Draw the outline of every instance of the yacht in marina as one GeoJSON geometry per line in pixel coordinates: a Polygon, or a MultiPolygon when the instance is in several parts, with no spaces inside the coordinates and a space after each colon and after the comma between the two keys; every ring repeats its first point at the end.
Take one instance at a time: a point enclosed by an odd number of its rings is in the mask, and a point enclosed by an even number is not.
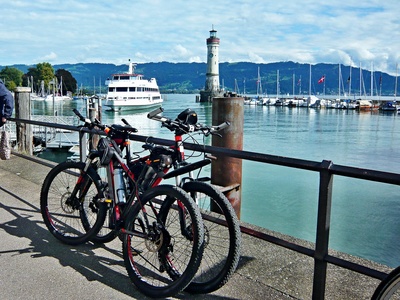
{"type": "Polygon", "coordinates": [[[106,84],[108,87],[106,99],[103,102],[103,106],[107,107],[112,111],[143,110],[161,106],[163,101],[155,78],[148,79],[144,79],[143,75],[134,73],[134,69],[136,65],[129,61],[129,68],[127,73],[121,73],[113,74],[111,78],[106,80],[106,84]]]}

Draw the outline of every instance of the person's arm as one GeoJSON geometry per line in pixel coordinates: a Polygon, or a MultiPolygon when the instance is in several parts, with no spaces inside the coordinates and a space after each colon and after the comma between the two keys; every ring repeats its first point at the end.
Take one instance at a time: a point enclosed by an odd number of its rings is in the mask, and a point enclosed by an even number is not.
{"type": "Polygon", "coordinates": [[[2,122],[5,123],[6,119],[11,117],[12,115],[13,110],[14,106],[14,100],[11,93],[8,91],[5,96],[4,102],[3,113],[2,122]]]}

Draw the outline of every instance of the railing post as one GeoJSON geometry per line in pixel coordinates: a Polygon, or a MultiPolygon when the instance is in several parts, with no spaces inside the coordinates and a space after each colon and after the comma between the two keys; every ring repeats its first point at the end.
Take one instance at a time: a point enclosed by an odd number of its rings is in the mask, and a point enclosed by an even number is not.
{"type": "Polygon", "coordinates": [[[331,207],[332,198],[333,176],[329,170],[332,165],[331,161],[324,160],[321,165],[322,169],[320,172],[320,184],[319,193],[318,212],[317,227],[316,242],[314,258],[314,268],[313,291],[312,299],[317,300],[324,300],[326,282],[327,264],[325,258],[328,254],[329,236],[330,227],[331,207]]]}
{"type": "MultiPolygon", "coordinates": [[[[14,92],[15,106],[15,114],[16,118],[25,119],[30,120],[31,116],[31,104],[30,99],[31,87],[16,87],[14,92]]],[[[33,138],[32,129],[31,125],[26,123],[16,122],[16,135],[18,150],[20,153],[24,153],[28,155],[33,155],[33,138]]]]}

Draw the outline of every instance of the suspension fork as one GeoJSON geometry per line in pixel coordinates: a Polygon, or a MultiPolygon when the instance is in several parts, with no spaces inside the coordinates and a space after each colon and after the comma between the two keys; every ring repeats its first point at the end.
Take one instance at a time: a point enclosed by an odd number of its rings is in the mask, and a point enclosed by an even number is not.
{"type": "Polygon", "coordinates": [[[92,181],[87,174],[87,171],[91,165],[93,159],[88,157],[87,157],[83,171],[79,174],[78,178],[69,198],[68,199],[66,203],[70,205],[75,209],[79,209],[82,202],[83,197],[84,198],[92,183],[92,181]]]}
{"type": "MultiPolygon", "coordinates": [[[[191,227],[191,224],[187,225],[186,218],[186,212],[183,204],[179,201],[177,201],[178,205],[178,209],[180,221],[181,233],[184,236],[189,240],[192,240],[193,238],[191,227]]],[[[182,135],[175,134],[175,149],[177,160],[177,164],[174,164],[177,169],[181,163],[185,160],[184,146],[183,144],[182,135]]],[[[180,175],[175,177],[177,186],[182,188],[185,182],[180,175]]],[[[189,171],[189,178],[193,178],[193,171],[189,171]]],[[[191,193],[191,197],[196,201],[195,193],[191,193]]]]}
{"type": "MultiPolygon", "coordinates": [[[[183,144],[182,135],[175,135],[175,152],[177,153],[178,165],[185,161],[184,145],[183,144]]],[[[186,181],[182,179],[180,175],[179,175],[175,177],[176,183],[176,185],[182,188],[184,184],[186,181]]],[[[192,169],[189,173],[189,176],[184,179],[193,180],[194,176],[194,174],[192,169]]],[[[189,195],[197,202],[196,195],[195,191],[189,195]]],[[[178,166],[175,165],[175,170],[178,166]]]]}

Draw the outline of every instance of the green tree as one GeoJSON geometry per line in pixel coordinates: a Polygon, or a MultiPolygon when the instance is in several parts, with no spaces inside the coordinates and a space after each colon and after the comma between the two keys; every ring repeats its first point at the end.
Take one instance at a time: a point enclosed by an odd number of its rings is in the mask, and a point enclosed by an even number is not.
{"type": "Polygon", "coordinates": [[[34,91],[39,92],[41,85],[42,80],[44,82],[44,86],[45,90],[48,86],[49,88],[49,84],[54,78],[54,70],[50,63],[44,62],[36,65],[36,67],[32,67],[28,69],[28,71],[24,76],[24,85],[28,85],[28,81],[31,85],[33,81],[34,87],[34,91]]]}
{"type": "Polygon", "coordinates": [[[39,79],[44,81],[46,87],[47,86],[48,86],[51,80],[52,81],[54,78],[54,70],[50,63],[44,62],[45,63],[40,63],[36,65],[36,68],[38,72],[39,78],[39,79]]]}
{"type": "Polygon", "coordinates": [[[23,72],[18,69],[14,67],[6,67],[0,71],[0,78],[4,81],[7,88],[11,91],[13,91],[17,86],[21,86],[22,84],[23,72]]]}
{"type": "Polygon", "coordinates": [[[69,91],[75,94],[76,90],[77,82],[70,72],[64,69],[58,69],[55,74],[56,77],[59,83],[61,83],[62,81],[63,88],[62,88],[64,96],[65,95],[66,95],[68,90],[69,91]]]}

